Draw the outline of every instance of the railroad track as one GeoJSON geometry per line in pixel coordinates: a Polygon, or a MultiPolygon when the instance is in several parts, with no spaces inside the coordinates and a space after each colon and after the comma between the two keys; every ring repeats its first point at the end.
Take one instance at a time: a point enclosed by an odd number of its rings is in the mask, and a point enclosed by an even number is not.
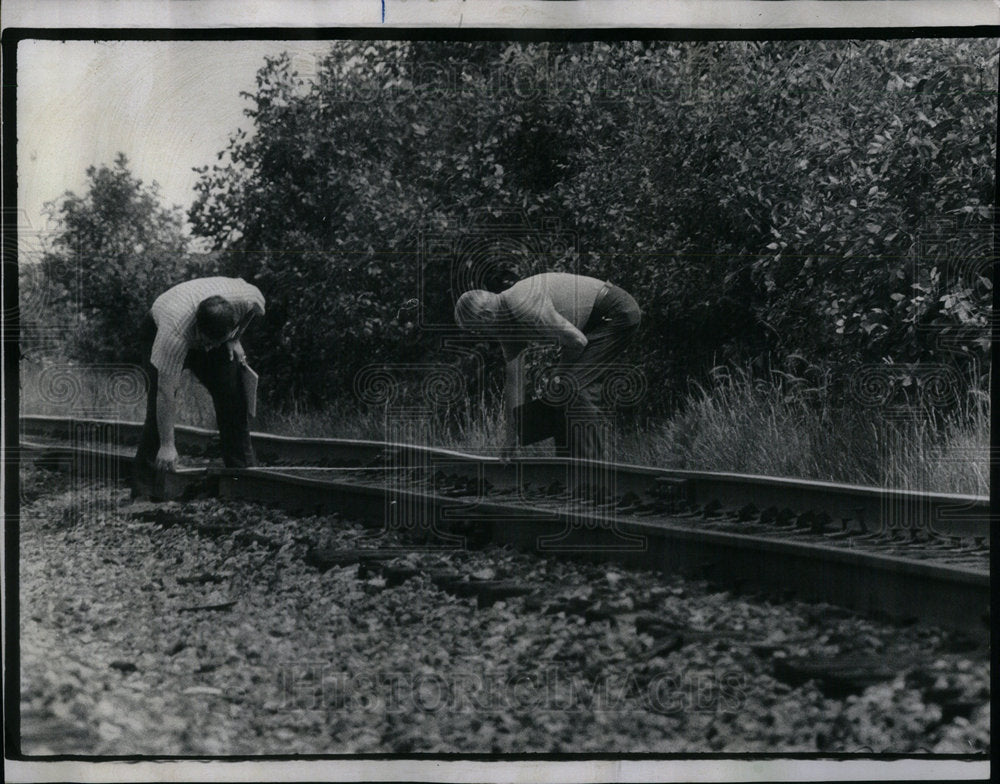
{"type": "MultiPolygon", "coordinates": [[[[185,426],[176,432],[178,450],[198,465],[164,477],[160,495],[178,498],[198,492],[270,503],[309,513],[333,509],[382,529],[403,532],[415,547],[446,550],[489,541],[533,550],[689,573],[748,590],[759,588],[841,605],[860,612],[982,633],[989,624],[990,499],[984,497],[897,491],[820,482],[536,458],[507,461],[436,448],[358,440],[294,438],[252,434],[261,468],[237,470],[218,468],[215,432],[185,426]]],[[[116,480],[126,477],[141,426],[128,422],[24,416],[21,421],[21,451],[27,457],[73,468],[84,476],[116,480]]],[[[318,551],[311,554],[318,566],[342,556],[318,551]]]]}

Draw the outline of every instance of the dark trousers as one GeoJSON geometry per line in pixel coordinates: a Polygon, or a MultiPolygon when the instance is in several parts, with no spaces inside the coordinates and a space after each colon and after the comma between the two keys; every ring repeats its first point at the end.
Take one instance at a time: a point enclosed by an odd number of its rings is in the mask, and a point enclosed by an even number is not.
{"type": "MultiPolygon", "coordinates": [[[[228,467],[247,467],[255,465],[255,457],[250,437],[248,411],[242,383],[239,361],[229,358],[227,346],[223,345],[209,351],[193,349],[188,352],[184,365],[210,393],[213,401],[220,437],[223,462],[228,467]]],[[[149,379],[146,415],[135,462],[137,476],[149,475],[154,469],[156,455],[160,446],[157,418],[158,371],[147,360],[145,366],[149,379]]],[[[145,357],[149,356],[156,330],[152,317],[146,317],[140,332],[140,338],[145,357]]]]}
{"type": "Polygon", "coordinates": [[[560,378],[560,382],[551,384],[550,393],[537,400],[530,401],[519,408],[519,431],[521,443],[528,444],[553,436],[557,455],[587,459],[604,458],[601,433],[607,423],[601,407],[603,383],[611,370],[621,367],[623,353],[633,338],[641,319],[641,312],[636,302],[628,293],[609,283],[596,301],[583,331],[589,342],[581,354],[572,360],[563,362],[553,369],[550,379],[560,378]]]}

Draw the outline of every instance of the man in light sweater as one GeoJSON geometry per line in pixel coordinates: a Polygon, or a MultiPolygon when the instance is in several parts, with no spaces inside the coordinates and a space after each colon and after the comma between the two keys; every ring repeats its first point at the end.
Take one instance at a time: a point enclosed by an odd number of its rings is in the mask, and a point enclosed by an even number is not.
{"type": "Polygon", "coordinates": [[[611,366],[621,362],[621,356],[637,329],[642,315],[634,299],[622,289],[600,279],[566,273],[545,273],[525,278],[499,294],[476,289],[463,294],[456,303],[455,318],[460,327],[498,337],[506,360],[505,394],[508,417],[507,448],[513,445],[519,433],[521,443],[530,443],[550,435],[556,438],[557,454],[590,459],[602,458],[602,446],[595,422],[603,379],[611,366]],[[522,354],[530,341],[556,341],[562,348],[562,361],[553,374],[557,385],[565,388],[567,400],[555,407],[536,400],[524,406],[524,380],[522,354]]]}
{"type": "Polygon", "coordinates": [[[144,350],[150,353],[146,368],[149,379],[146,417],[135,461],[135,483],[152,478],[156,471],[174,470],[178,459],[174,438],[177,398],[183,370],[189,369],[212,396],[219,430],[224,464],[229,467],[254,466],[255,459],[250,439],[247,403],[241,378],[241,365],[246,357],[239,339],[253,318],[264,314],[265,302],[261,292],[254,286],[236,278],[211,277],[191,280],[172,287],[155,300],[139,333],[144,350]]]}

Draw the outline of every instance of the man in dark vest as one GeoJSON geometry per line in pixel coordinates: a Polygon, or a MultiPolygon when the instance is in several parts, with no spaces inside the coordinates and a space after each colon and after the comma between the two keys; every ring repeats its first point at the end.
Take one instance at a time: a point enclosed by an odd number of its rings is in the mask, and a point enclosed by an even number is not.
{"type": "Polygon", "coordinates": [[[146,367],[149,379],[146,417],[135,461],[135,486],[137,492],[160,471],[174,470],[178,459],[174,436],[177,400],[183,370],[189,369],[212,396],[219,431],[224,464],[229,467],[254,466],[255,460],[249,432],[248,408],[241,373],[246,357],[239,338],[253,318],[264,314],[265,302],[261,292],[254,286],[236,278],[211,277],[192,280],[174,286],[155,300],[141,328],[140,339],[149,358],[146,367]]]}

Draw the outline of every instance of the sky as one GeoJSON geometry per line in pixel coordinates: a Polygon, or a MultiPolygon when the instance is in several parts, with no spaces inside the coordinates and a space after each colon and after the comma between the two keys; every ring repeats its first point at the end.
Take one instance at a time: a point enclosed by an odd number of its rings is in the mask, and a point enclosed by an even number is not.
{"type": "Polygon", "coordinates": [[[255,76],[266,55],[289,51],[300,74],[307,75],[328,46],[318,41],[152,41],[68,42],[28,40],[18,46],[17,99],[19,245],[26,251],[36,247],[50,225],[43,213],[43,205],[70,190],[82,196],[86,188],[86,170],[90,165],[112,164],[119,151],[127,155],[132,173],[145,183],[158,182],[165,205],[191,206],[197,176],[192,167],[214,164],[235,129],[253,130],[251,121],[242,112],[250,103],[238,93],[255,90],[255,76]]]}

